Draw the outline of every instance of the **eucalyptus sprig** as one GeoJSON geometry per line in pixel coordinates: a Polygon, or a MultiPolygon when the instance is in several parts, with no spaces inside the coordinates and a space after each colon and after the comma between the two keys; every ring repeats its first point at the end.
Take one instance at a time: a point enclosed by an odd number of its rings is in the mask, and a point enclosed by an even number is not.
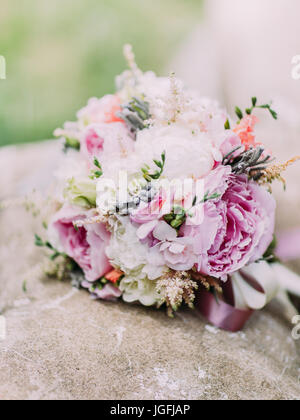
{"type": "MultiPolygon", "coordinates": [[[[261,105],[257,105],[257,98],[255,97],[253,97],[251,101],[252,103],[250,107],[248,108],[246,108],[245,113],[247,115],[252,115],[252,112],[256,109],[267,109],[270,113],[272,117],[276,120],[278,119],[278,115],[276,111],[272,109],[272,103],[268,104],[261,105]]],[[[239,107],[235,107],[235,112],[240,122],[244,117],[244,115],[242,111],[239,107]]]]}
{"type": "Polygon", "coordinates": [[[94,159],[94,165],[97,169],[96,170],[92,170],[91,173],[90,179],[99,179],[103,174],[102,166],[101,165],[99,161],[95,156],[94,159]]]}
{"type": "Polygon", "coordinates": [[[150,182],[153,180],[158,180],[162,175],[165,167],[166,159],[166,154],[164,151],[161,156],[161,161],[157,160],[153,160],[154,164],[158,167],[158,170],[157,170],[153,173],[152,174],[149,172],[151,168],[147,165],[141,170],[143,174],[144,179],[148,182],[150,182]]]}
{"type": "Polygon", "coordinates": [[[53,261],[59,257],[61,256],[65,258],[67,258],[67,255],[64,253],[59,252],[58,250],[53,247],[51,243],[47,241],[45,243],[41,238],[41,237],[36,234],[35,235],[35,245],[38,247],[44,247],[48,249],[52,252],[52,255],[50,257],[51,261],[53,261]]]}

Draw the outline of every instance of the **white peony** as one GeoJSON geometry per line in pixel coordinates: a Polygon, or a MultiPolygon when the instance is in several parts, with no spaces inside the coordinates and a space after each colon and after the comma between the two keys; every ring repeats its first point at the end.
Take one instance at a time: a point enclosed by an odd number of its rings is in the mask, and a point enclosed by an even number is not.
{"type": "Polygon", "coordinates": [[[191,130],[178,124],[174,124],[170,126],[160,127],[154,127],[138,132],[135,151],[140,161],[145,163],[152,167],[154,159],[160,160],[163,152],[166,152],[166,163],[163,175],[171,180],[188,178],[192,177],[201,178],[208,174],[214,168],[214,151],[209,140],[209,137],[204,133],[193,134],[191,130]]]}

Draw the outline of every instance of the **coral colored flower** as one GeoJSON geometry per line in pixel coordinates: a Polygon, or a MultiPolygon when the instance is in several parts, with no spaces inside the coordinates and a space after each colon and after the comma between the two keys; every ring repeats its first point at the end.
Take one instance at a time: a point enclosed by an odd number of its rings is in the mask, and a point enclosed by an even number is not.
{"type": "Polygon", "coordinates": [[[105,275],[105,278],[109,281],[115,284],[116,283],[117,283],[124,274],[122,271],[118,270],[114,270],[105,275]]]}
{"type": "Polygon", "coordinates": [[[92,282],[96,281],[112,269],[107,257],[105,251],[110,239],[110,234],[106,229],[105,225],[97,223],[93,224],[89,224],[85,227],[74,228],[74,223],[79,220],[83,220],[93,214],[79,208],[64,206],[53,218],[49,227],[49,235],[51,243],[60,251],[65,253],[77,263],[83,270],[87,281],[92,282]]]}
{"type": "Polygon", "coordinates": [[[241,120],[239,124],[235,127],[233,131],[237,134],[238,134],[240,138],[243,145],[244,145],[246,149],[247,151],[250,147],[254,147],[260,144],[256,142],[256,138],[254,132],[255,125],[258,123],[258,119],[256,116],[252,115],[248,115],[241,120]]]}

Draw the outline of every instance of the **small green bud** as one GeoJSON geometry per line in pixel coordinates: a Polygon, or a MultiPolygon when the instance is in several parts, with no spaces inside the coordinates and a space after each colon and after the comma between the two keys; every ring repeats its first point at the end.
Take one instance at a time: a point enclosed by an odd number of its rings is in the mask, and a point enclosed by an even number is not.
{"type": "Polygon", "coordinates": [[[225,128],[225,130],[230,130],[231,126],[230,128],[230,123],[228,118],[227,121],[226,121],[224,126],[225,128]]]}

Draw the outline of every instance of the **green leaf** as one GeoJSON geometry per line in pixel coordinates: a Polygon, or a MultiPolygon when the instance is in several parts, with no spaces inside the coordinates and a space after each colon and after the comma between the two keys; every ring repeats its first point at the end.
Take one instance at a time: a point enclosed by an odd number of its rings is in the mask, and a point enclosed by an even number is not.
{"type": "Polygon", "coordinates": [[[183,223],[183,220],[180,219],[176,219],[171,222],[171,226],[175,229],[179,228],[183,223]]]}
{"type": "Polygon", "coordinates": [[[79,140],[75,139],[67,138],[65,139],[64,150],[67,151],[69,149],[73,149],[77,151],[81,150],[80,149],[80,144],[79,140]]]}
{"type": "Polygon", "coordinates": [[[278,119],[278,115],[276,111],[275,111],[270,108],[271,109],[269,109],[272,116],[276,121],[278,119]]]}
{"type": "Polygon", "coordinates": [[[163,173],[166,160],[166,156],[165,151],[161,156],[162,161],[154,160],[153,159],[154,164],[161,170],[155,172],[154,174],[150,174],[149,172],[150,168],[148,165],[144,165],[146,166],[140,170],[142,171],[144,178],[148,181],[146,182],[151,182],[151,180],[157,180],[161,177],[163,173]]]}
{"type": "Polygon", "coordinates": [[[173,219],[173,214],[169,214],[164,216],[164,219],[167,223],[171,223],[173,219]]]}
{"type": "Polygon", "coordinates": [[[268,260],[272,257],[275,258],[275,251],[277,247],[277,238],[275,234],[271,243],[268,248],[263,257],[263,259],[268,260]]]}
{"type": "Polygon", "coordinates": [[[102,167],[99,161],[95,156],[94,159],[94,164],[98,169],[102,170],[102,167]]]}
{"type": "Polygon", "coordinates": [[[35,245],[39,247],[43,247],[44,245],[44,243],[40,237],[36,234],[35,235],[35,245]]]}
{"type": "Polygon", "coordinates": [[[22,289],[24,293],[27,293],[27,283],[25,279],[22,285],[22,289]]]}
{"type": "Polygon", "coordinates": [[[236,115],[237,115],[240,120],[243,119],[243,114],[240,108],[238,107],[236,107],[235,110],[236,115]]]}
{"type": "Polygon", "coordinates": [[[95,178],[100,178],[103,174],[103,172],[101,171],[95,171],[94,174],[95,178]]]}
{"type": "Polygon", "coordinates": [[[50,258],[51,261],[53,261],[59,257],[60,256],[62,255],[58,252],[55,252],[50,258]]]}
{"type": "Polygon", "coordinates": [[[207,192],[205,195],[203,201],[202,199],[202,203],[205,203],[210,200],[219,199],[217,198],[221,197],[221,194],[217,193],[215,193],[211,195],[208,195],[211,193],[207,192]]]}

